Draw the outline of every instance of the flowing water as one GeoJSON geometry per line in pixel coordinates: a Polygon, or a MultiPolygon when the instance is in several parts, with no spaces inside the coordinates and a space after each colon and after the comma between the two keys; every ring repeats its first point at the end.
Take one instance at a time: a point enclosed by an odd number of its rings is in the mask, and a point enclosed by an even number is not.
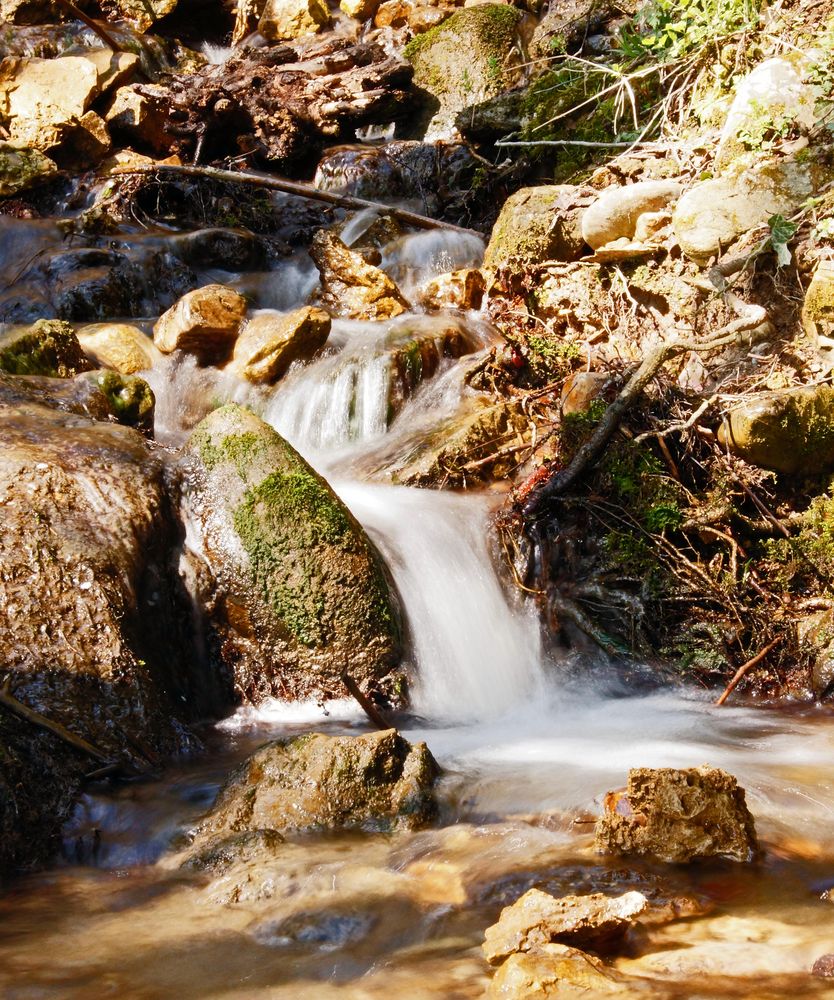
{"type": "MultiPolygon", "coordinates": [[[[208,806],[228,770],[263,740],[318,729],[341,733],[363,732],[367,725],[352,703],[282,705],[245,709],[202,734],[208,753],[171,769],[163,780],[89,792],[66,831],[65,859],[53,870],[23,879],[0,899],[0,992],[8,998],[304,998],[472,998],[482,996],[489,980],[479,945],[501,908],[534,884],[556,893],[640,889],[659,901],[681,895],[696,899],[702,916],[643,931],[618,965],[644,979],[633,996],[690,997],[824,995],[826,987],[806,974],[816,957],[834,949],[834,906],[819,897],[833,883],[834,731],[827,709],[770,711],[714,706],[698,691],[624,697],[591,662],[579,671],[544,657],[533,610],[502,589],[488,550],[488,518],[499,497],[489,493],[460,495],[386,485],[381,469],[460,405],[464,369],[490,341],[491,333],[481,316],[409,317],[378,324],[337,322],[323,357],[291,371],[275,390],[259,390],[186,359],[162,361],[149,377],[158,396],[157,437],[174,446],[218,400],[236,399],[258,410],[327,476],[385,554],[400,593],[411,639],[414,714],[405,737],[425,740],[443,767],[441,824],[428,831],[388,836],[340,835],[290,837],[270,867],[253,868],[237,886],[181,871],[174,858],[177,842],[208,806]],[[592,852],[591,821],[606,790],[623,784],[629,766],[689,766],[703,763],[725,767],[743,784],[768,852],[759,866],[708,865],[679,868],[601,859],[592,852]],[[434,376],[391,412],[392,353],[404,337],[426,336],[451,323],[462,327],[469,353],[461,360],[445,359],[434,376]]],[[[386,255],[386,266],[406,284],[477,258],[480,246],[422,234],[403,241],[386,255]]],[[[254,293],[261,308],[288,309],[304,301],[312,285],[310,267],[296,260],[279,272],[221,276],[254,293]]]]}

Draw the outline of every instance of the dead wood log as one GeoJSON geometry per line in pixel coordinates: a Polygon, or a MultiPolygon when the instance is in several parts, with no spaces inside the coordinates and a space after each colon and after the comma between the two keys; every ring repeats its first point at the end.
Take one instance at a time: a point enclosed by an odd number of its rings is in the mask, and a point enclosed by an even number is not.
{"type": "Polygon", "coordinates": [[[481,233],[378,202],[323,191],[310,184],[293,181],[263,173],[236,171],[210,167],[166,164],[113,171],[114,175],[133,174],[194,177],[227,183],[261,187],[358,211],[370,209],[389,216],[406,225],[421,229],[440,229],[483,238],[481,233]]]}

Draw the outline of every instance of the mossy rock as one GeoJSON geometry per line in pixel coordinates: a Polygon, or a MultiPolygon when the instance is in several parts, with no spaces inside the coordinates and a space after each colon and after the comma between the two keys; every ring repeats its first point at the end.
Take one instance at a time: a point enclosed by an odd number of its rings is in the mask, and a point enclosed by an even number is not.
{"type": "Polygon", "coordinates": [[[0,370],[15,375],[38,375],[51,377],[70,378],[83,371],[89,370],[92,366],[84,354],[72,326],[62,320],[39,320],[28,328],[19,327],[0,332],[0,370]]]}
{"type": "Polygon", "coordinates": [[[106,399],[110,412],[118,423],[133,427],[147,433],[153,432],[155,404],[155,396],[149,384],[141,378],[108,370],[97,370],[82,374],[82,378],[96,386],[106,399]]]}
{"type": "Polygon", "coordinates": [[[251,412],[234,404],[215,410],[196,429],[186,448],[198,467],[188,499],[204,528],[206,562],[219,585],[212,601],[215,631],[219,638],[218,656],[234,674],[238,688],[253,702],[269,696],[300,697],[342,694],[341,672],[347,671],[354,679],[397,700],[402,678],[397,671],[401,649],[401,627],[398,605],[382,559],[360,525],[328,485],[281,436],[251,412]]]}
{"type": "Polygon", "coordinates": [[[479,104],[511,88],[519,78],[520,57],[515,56],[521,12],[510,6],[502,4],[484,4],[459,11],[440,25],[412,39],[403,52],[414,67],[414,84],[426,93],[431,110],[426,130],[426,138],[448,138],[454,131],[455,117],[466,109],[479,104]]]}
{"type": "Polygon", "coordinates": [[[228,842],[228,836],[248,831],[269,831],[281,834],[296,830],[359,829],[371,832],[387,832],[397,829],[417,829],[433,820],[438,810],[433,788],[440,770],[425,743],[410,744],[394,729],[355,737],[313,733],[291,740],[274,741],[260,748],[229,776],[211,811],[198,826],[194,845],[201,859],[207,855],[206,845],[228,842]]]}
{"type": "Polygon", "coordinates": [[[57,167],[54,162],[38,150],[18,147],[8,142],[0,142],[0,197],[8,197],[29,189],[50,179],[57,173],[57,167]]]}
{"type": "Polygon", "coordinates": [[[580,257],[585,247],[581,224],[584,211],[596,198],[597,192],[567,185],[543,185],[538,187],[524,188],[510,196],[505,203],[493,229],[484,259],[484,268],[491,269],[514,258],[525,264],[538,264],[549,260],[572,261],[580,257]]]}
{"type": "Polygon", "coordinates": [[[752,464],[787,474],[817,474],[834,468],[834,388],[826,384],[755,395],[730,411],[719,431],[719,442],[752,464]]]}

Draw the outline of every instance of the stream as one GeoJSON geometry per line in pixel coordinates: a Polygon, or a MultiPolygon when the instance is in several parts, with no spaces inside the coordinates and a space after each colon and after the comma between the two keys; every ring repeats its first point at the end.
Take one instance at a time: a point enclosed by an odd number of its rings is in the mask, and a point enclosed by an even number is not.
{"type": "MultiPolygon", "coordinates": [[[[388,836],[347,834],[289,837],[273,870],[250,872],[247,887],[230,899],[222,885],[177,868],[170,852],[208,806],[229,769],[265,740],[307,732],[360,733],[368,724],[353,702],[281,704],[245,709],[200,733],[208,752],[172,767],[161,781],[90,788],[65,831],[64,858],[55,869],[18,880],[0,900],[0,993],[11,1000],[50,998],[384,998],[463,1000],[482,996],[489,979],[479,946],[501,908],[535,885],[555,893],[640,890],[657,897],[682,896],[697,898],[702,918],[650,929],[616,965],[645,980],[639,995],[688,998],[745,996],[770,997],[825,995],[832,989],[806,975],[815,958],[833,948],[834,906],[819,897],[833,883],[834,737],[827,708],[714,708],[708,693],[692,690],[627,696],[599,666],[557,663],[543,653],[534,609],[502,589],[489,547],[488,518],[502,497],[490,491],[461,494],[385,485],[385,470],[445,415],[454,415],[466,390],[462,375],[495,336],[480,314],[410,315],[382,323],[335,322],[324,356],[291,372],[275,389],[263,390],[183,358],[165,359],[147,376],[157,394],[156,439],[173,448],[218,401],[237,400],[257,410],[326,476],[384,553],[398,588],[411,641],[412,711],[404,736],[426,741],[443,768],[440,823],[434,829],[388,836]],[[599,858],[592,851],[592,821],[607,790],[623,785],[630,766],[692,766],[704,763],[727,769],[745,789],[767,854],[755,867],[719,863],[679,868],[599,858]],[[450,359],[389,419],[390,344],[424,330],[459,325],[470,349],[461,360],[450,359]]],[[[404,238],[382,260],[406,291],[432,275],[478,262],[482,248],[469,238],[433,232],[404,238]]],[[[294,257],[273,271],[237,274],[213,270],[198,276],[244,289],[261,308],[288,310],[304,303],[316,282],[310,263],[294,257]]],[[[53,237],[44,223],[3,221],[18,257],[53,237]]],[[[163,232],[140,237],[165,242],[163,232]]]]}

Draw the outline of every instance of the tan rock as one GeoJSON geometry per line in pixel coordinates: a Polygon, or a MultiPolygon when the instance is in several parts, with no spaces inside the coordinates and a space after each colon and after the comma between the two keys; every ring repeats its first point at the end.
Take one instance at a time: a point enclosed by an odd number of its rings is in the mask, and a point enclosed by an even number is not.
{"type": "Polygon", "coordinates": [[[310,254],[321,276],[321,302],[334,315],[360,320],[380,320],[392,318],[406,312],[408,303],[392,279],[381,270],[365,261],[361,255],[351,250],[333,233],[321,229],[313,239],[310,254]]]}
{"type": "Polygon", "coordinates": [[[84,58],[92,62],[97,71],[98,87],[100,93],[105,94],[122,86],[128,82],[139,66],[139,57],[133,53],[125,52],[114,53],[109,48],[90,49],[84,53],[84,58]]]}
{"type": "Polygon", "coordinates": [[[604,388],[609,380],[609,375],[604,372],[591,372],[581,371],[570,375],[563,384],[561,395],[561,412],[563,416],[587,413],[594,401],[602,397],[604,388]]]}
{"type": "Polygon", "coordinates": [[[517,258],[526,263],[539,263],[549,260],[572,261],[581,256],[586,242],[583,236],[583,217],[595,198],[595,191],[568,185],[544,185],[522,189],[510,196],[505,203],[493,229],[484,257],[484,268],[492,269],[512,258],[517,258]]]}
{"type": "Polygon", "coordinates": [[[682,187],[677,181],[661,180],[651,180],[618,187],[607,188],[583,214],[581,230],[585,242],[595,250],[622,238],[634,239],[640,217],[646,213],[654,213],[664,210],[674,202],[682,191],[682,187]]]}
{"type": "Polygon", "coordinates": [[[499,964],[513,953],[524,952],[556,941],[589,947],[597,951],[606,950],[619,940],[649,904],[643,893],[632,891],[618,897],[608,897],[601,893],[557,898],[538,889],[531,889],[510,906],[504,908],[497,923],[486,930],[482,950],[487,961],[493,965],[499,964]]]}
{"type": "Polygon", "coordinates": [[[309,358],[324,345],[329,335],[332,321],[328,313],[318,308],[307,306],[288,314],[282,314],[269,311],[256,314],[244,326],[236,342],[230,368],[242,377],[252,382],[271,383],[282,377],[294,361],[309,358]]]}
{"type": "Polygon", "coordinates": [[[57,167],[53,161],[35,149],[18,147],[10,143],[0,141],[0,197],[7,197],[28,189],[48,179],[57,172],[57,167]]]}
{"type": "Polygon", "coordinates": [[[414,34],[419,34],[439,25],[455,12],[456,6],[443,6],[426,3],[417,3],[412,0],[387,0],[379,6],[373,22],[376,27],[410,28],[414,34]]]}
{"type": "Polygon", "coordinates": [[[362,22],[366,21],[374,17],[380,4],[380,0],[341,0],[340,5],[341,10],[350,16],[362,22]]]}
{"type": "Polygon", "coordinates": [[[449,309],[476,310],[480,308],[485,288],[485,281],[482,271],[472,268],[442,274],[426,282],[420,292],[421,303],[429,310],[449,309]]]}
{"type": "Polygon", "coordinates": [[[76,127],[70,131],[71,140],[64,158],[79,166],[89,166],[95,164],[106,156],[112,148],[112,142],[105,122],[95,111],[88,111],[77,121],[76,127]]]}
{"type": "Polygon", "coordinates": [[[606,794],[604,813],[597,822],[595,830],[595,847],[601,853],[626,854],[648,854],[670,863],[688,862],[698,858],[723,857],[740,862],[751,861],[758,849],[753,818],[746,805],[744,790],[739,787],[734,777],[719,769],[703,767],[684,769],[662,768],[658,769],[640,768],[630,770],[627,790],[606,794]]]}
{"type": "Polygon", "coordinates": [[[753,394],[727,412],[718,434],[719,442],[747,461],[762,467],[789,474],[816,474],[834,467],[834,388],[824,384],[815,386],[801,386],[779,391],[753,394]]]}
{"type": "Polygon", "coordinates": [[[98,367],[112,369],[122,374],[129,375],[150,369],[161,355],[151,339],[141,330],[129,324],[112,323],[88,324],[77,331],[78,339],[85,354],[93,360],[98,367]]]}
{"type": "Polygon", "coordinates": [[[811,281],[806,291],[802,311],[802,322],[803,328],[812,341],[816,349],[824,358],[829,368],[834,367],[834,260],[821,260],[817,266],[811,281]]]}
{"type": "Polygon", "coordinates": [[[114,132],[135,142],[137,141],[156,150],[165,151],[170,146],[170,137],[164,130],[167,117],[159,104],[145,93],[140,93],[134,86],[126,86],[118,89],[105,113],[105,121],[114,132]]]}
{"type": "Polygon", "coordinates": [[[270,42],[294,39],[306,35],[316,33],[329,23],[330,17],[326,3],[322,0],[267,0],[258,25],[259,32],[270,42]]]}
{"type": "Polygon", "coordinates": [[[7,128],[11,142],[47,152],[58,146],[66,136],[67,130],[75,127],[99,92],[99,77],[96,65],[88,59],[78,56],[68,56],[54,59],[5,58],[0,63],[0,119],[7,128]]]}
{"type": "Polygon", "coordinates": [[[490,1000],[557,1000],[561,998],[590,998],[623,992],[627,988],[619,975],[606,967],[599,959],[584,952],[561,944],[546,944],[531,952],[513,954],[498,970],[490,984],[487,995],[490,1000]]]}
{"type": "Polygon", "coordinates": [[[204,360],[220,359],[231,351],[246,311],[246,299],[234,290],[219,284],[211,284],[185,294],[179,301],[160,317],[154,327],[154,341],[157,347],[166,354],[176,350],[185,350],[195,354],[204,360]]]}

